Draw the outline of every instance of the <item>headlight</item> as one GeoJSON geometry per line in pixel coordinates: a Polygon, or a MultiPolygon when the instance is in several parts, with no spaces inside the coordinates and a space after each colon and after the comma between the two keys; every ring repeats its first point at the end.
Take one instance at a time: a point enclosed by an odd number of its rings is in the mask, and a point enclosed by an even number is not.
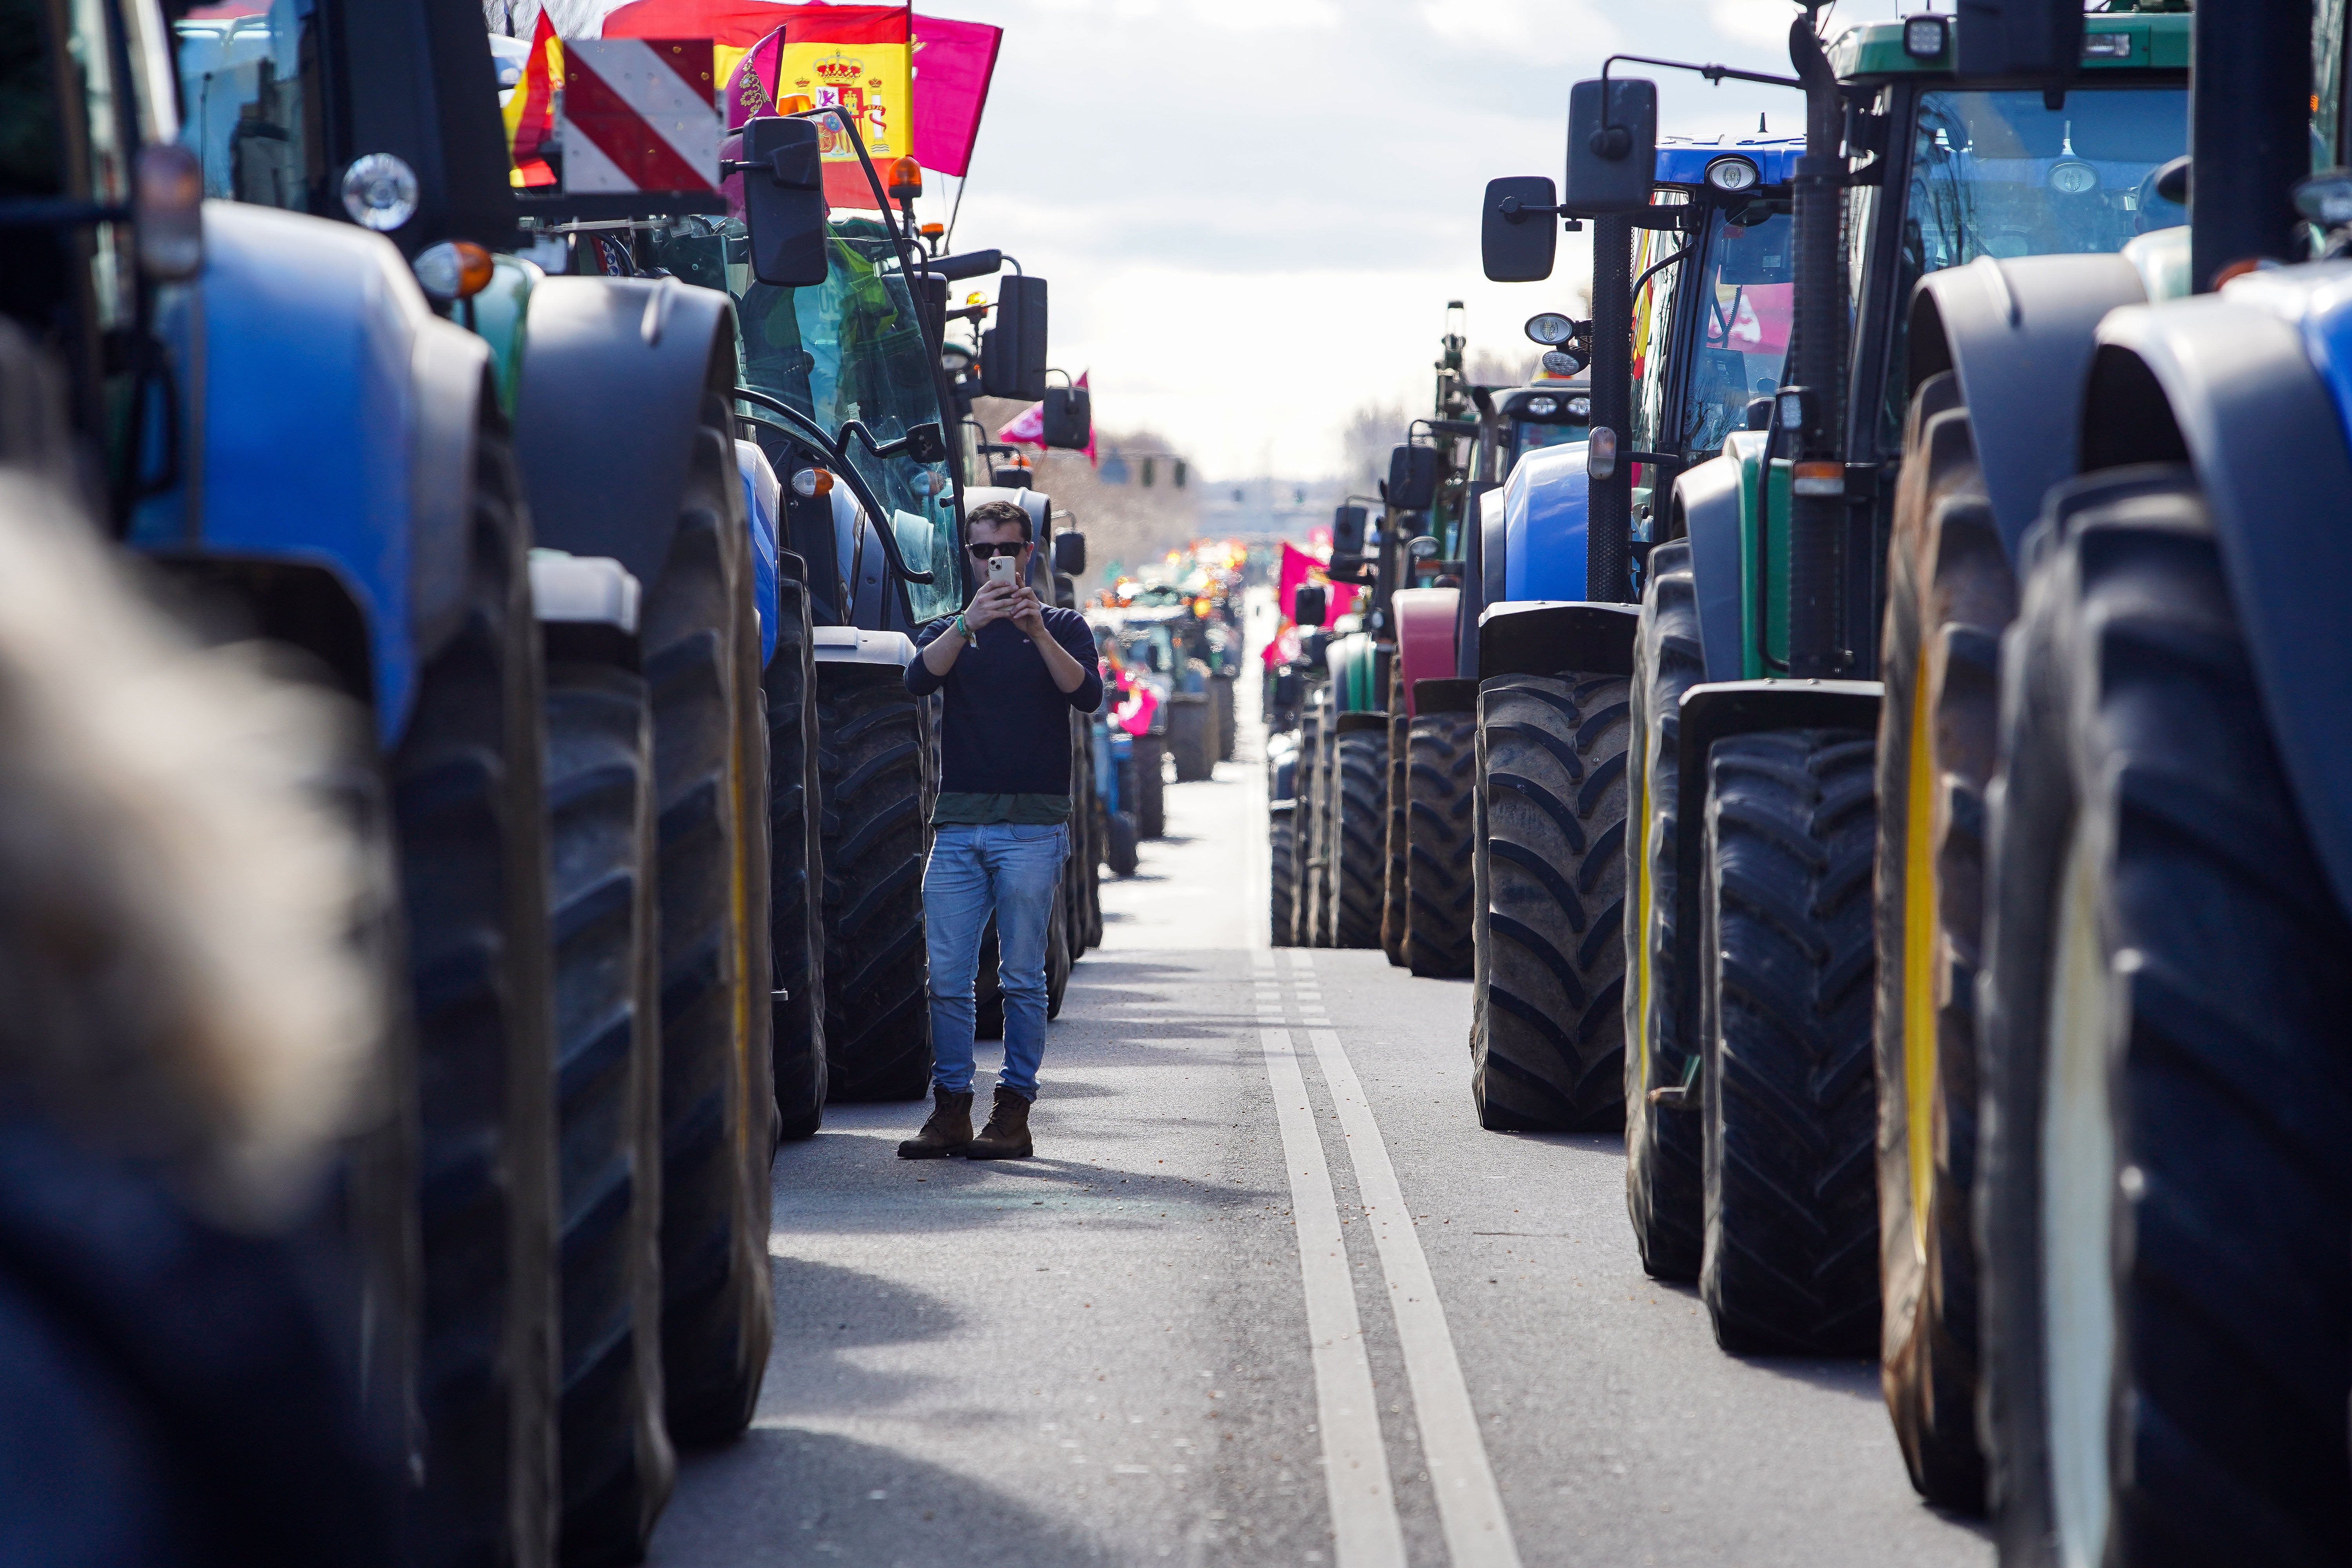
{"type": "Polygon", "coordinates": [[[1574,336],[1575,322],[1565,315],[1554,312],[1545,312],[1530,318],[1525,325],[1526,335],[1534,342],[1549,346],[1559,344],[1574,336]]]}
{"type": "Polygon", "coordinates": [[[1904,25],[1903,42],[1906,55],[1915,59],[1932,59],[1940,57],[1947,49],[1948,39],[1948,26],[1947,18],[1936,16],[1925,16],[1906,18],[1904,25]]]}
{"type": "Polygon", "coordinates": [[[1706,184],[1718,191],[1733,193],[1748,190],[1759,183],[1760,175],[1757,166],[1746,158],[1734,156],[1717,159],[1706,166],[1704,176],[1706,184]]]}
{"type": "Polygon", "coordinates": [[[1549,417],[1559,411],[1559,401],[1551,397],[1538,397],[1530,400],[1527,405],[1528,411],[1531,415],[1540,417],[1549,417]]]}
{"type": "Polygon", "coordinates": [[[1591,407],[1589,397],[1580,396],[1569,399],[1566,405],[1567,411],[1570,416],[1580,418],[1589,418],[1591,407]]]}
{"type": "Polygon", "coordinates": [[[352,220],[378,233],[398,229],[415,216],[419,205],[419,184],[413,168],[395,154],[379,153],[360,156],[348,167],[341,184],[341,201],[352,220]]]}

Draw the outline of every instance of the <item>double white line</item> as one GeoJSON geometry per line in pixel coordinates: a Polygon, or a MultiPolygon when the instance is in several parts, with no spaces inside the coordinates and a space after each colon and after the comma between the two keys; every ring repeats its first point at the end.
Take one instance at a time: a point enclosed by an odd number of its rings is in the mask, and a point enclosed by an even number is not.
{"type": "MultiPolygon", "coordinates": [[[[1318,1122],[1284,1014],[1275,952],[1260,949],[1252,954],[1257,1021],[1282,1136],[1297,1228],[1338,1568],[1405,1568],[1406,1559],[1350,1268],[1318,1122]]],[[[1307,953],[1288,952],[1291,989],[1337,1111],[1381,1261],[1452,1568],[1518,1568],[1519,1560],[1431,1273],[1376,1122],[1337,1032],[1331,1029],[1307,953]]]]}

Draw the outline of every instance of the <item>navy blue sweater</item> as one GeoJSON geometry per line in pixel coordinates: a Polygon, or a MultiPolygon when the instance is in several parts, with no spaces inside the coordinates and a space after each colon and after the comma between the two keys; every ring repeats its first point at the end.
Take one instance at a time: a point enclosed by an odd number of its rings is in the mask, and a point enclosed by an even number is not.
{"type": "Polygon", "coordinates": [[[963,649],[945,678],[933,675],[919,652],[951,626],[954,617],[942,617],[925,626],[917,637],[918,657],[906,667],[906,688],[918,698],[944,688],[940,791],[952,794],[1066,795],[1070,789],[1069,711],[1092,713],[1100,707],[1103,691],[1095,641],[1084,616],[1073,610],[1047,606],[1043,613],[1048,633],[1086,669],[1085,680],[1067,695],[1056,687],[1038,648],[1009,619],[992,622],[963,649]]]}

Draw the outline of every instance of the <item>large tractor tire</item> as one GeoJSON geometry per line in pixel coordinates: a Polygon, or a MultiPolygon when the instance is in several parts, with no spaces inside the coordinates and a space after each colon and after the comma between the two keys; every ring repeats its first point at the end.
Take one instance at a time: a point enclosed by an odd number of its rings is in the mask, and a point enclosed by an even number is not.
{"type": "Polygon", "coordinates": [[[1066,908],[1058,904],[1053,913],[1048,933],[1046,969],[1047,993],[1047,1018],[1049,1023],[1058,1017],[1064,1005],[1074,962],[1066,908]]]}
{"type": "Polygon", "coordinates": [[[420,1555],[436,1563],[540,1564],[553,1561],[558,1531],[559,1325],[552,984],[541,647],[530,595],[519,478],[507,443],[487,430],[479,437],[464,616],[455,635],[420,669],[414,713],[391,763],[391,791],[416,1047],[418,1234],[424,1269],[416,1368],[425,1467],[417,1520],[420,1555]]]}
{"type": "Polygon", "coordinates": [[[1130,812],[1121,811],[1110,815],[1106,824],[1105,862],[1115,876],[1123,879],[1135,876],[1139,865],[1139,831],[1135,816],[1130,812]]]}
{"type": "Polygon", "coordinates": [[[1308,868],[1310,882],[1309,902],[1303,914],[1308,929],[1305,945],[1326,949],[1336,945],[1336,886],[1338,875],[1338,712],[1327,709],[1317,732],[1312,779],[1312,808],[1313,852],[1308,868]]]}
{"type": "Polygon", "coordinates": [[[660,577],[646,593],[642,637],[652,706],[659,808],[661,998],[664,1039],[662,1227],[665,1378],[670,1435],[682,1447],[730,1441],[750,1422],[773,1330],[767,1244],[776,1115],[770,1043],[766,728],[749,542],[730,447],[714,432],[705,432],[660,577]]]}
{"type": "Polygon", "coordinates": [[[782,1140],[804,1140],[819,1131],[828,1087],[825,1039],[824,874],[819,729],[815,668],[804,584],[788,575],[780,582],[778,638],[763,676],[768,718],[771,933],[773,959],[772,1010],[773,1083],[782,1140]]]}
{"type": "Polygon", "coordinates": [[[1318,849],[1317,839],[1316,792],[1321,729],[1325,721],[1322,710],[1309,707],[1302,716],[1299,747],[1294,766],[1294,808],[1292,910],[1294,947],[1315,946],[1313,900],[1319,888],[1314,864],[1318,849]]]}
{"type": "Polygon", "coordinates": [[[572,1568],[640,1562],[676,1473],[666,1422],[661,1336],[660,1178],[662,1148],[657,860],[651,709],[645,681],[636,671],[581,645],[590,628],[558,625],[546,628],[546,772],[553,906],[557,1110],[560,1155],[562,1561],[572,1568]]]}
{"type": "Polygon", "coordinates": [[[2352,1144],[2345,1019],[2352,1014],[2352,929],[2336,900],[2276,752],[2205,503],[2186,468],[2103,475],[2055,500],[2063,531],[2029,577],[2006,657],[2000,774],[1991,791],[1979,1222],[1985,1238],[1983,1352],[1999,1559],[2010,1568],[2076,1563],[2313,1566],[2341,1562],[2352,1525],[2346,1411],[2352,1386],[2352,1144]]]}
{"type": "Polygon", "coordinates": [[[892,666],[822,661],[817,665],[822,761],[828,1071],[830,1098],[838,1100],[908,1100],[927,1094],[932,1068],[921,884],[934,790],[928,710],[906,691],[903,673],[892,666]]]}
{"type": "Polygon", "coordinates": [[[1404,953],[1407,969],[1417,977],[1466,978],[1473,971],[1475,880],[1473,868],[1476,775],[1475,683],[1465,681],[1457,700],[1468,702],[1468,710],[1424,710],[1410,721],[1407,742],[1407,907],[1404,953]]]}
{"type": "Polygon", "coordinates": [[[1175,763],[1176,783],[1205,782],[1213,778],[1215,757],[1214,717],[1208,694],[1203,691],[1178,691],[1170,698],[1168,749],[1175,763]]]}
{"type": "Polygon", "coordinates": [[[1874,1082],[1869,1027],[1873,968],[1871,875],[1875,834],[1872,735],[1849,730],[1800,730],[1737,735],[1717,742],[1709,758],[1698,941],[1704,1115],[1704,1234],[1699,1285],[1720,1345],[1735,1353],[1870,1354],[1878,1343],[1874,1082]]]}
{"type": "Polygon", "coordinates": [[[1235,677],[1228,671],[1213,674],[1208,687],[1215,716],[1216,761],[1233,761],[1237,752],[1238,728],[1235,677]]]}
{"type": "Polygon", "coordinates": [[[1894,519],[1882,662],[1885,688],[1877,747],[1876,991],[1874,1027],[1878,1089],[1877,1163],[1883,1390],[1913,1484],[1930,1502],[1971,1512],[1983,1508],[1984,1469],[1975,1423],[1979,1300],[1970,1202],[1979,1132],[1976,995],[1983,916],[1984,805],[1999,727],[1999,638],[2016,613],[2016,583],[1988,504],[1955,374],[1946,371],[1922,386],[1911,404],[1894,519]]]}
{"type": "Polygon", "coordinates": [[[1622,922],[1628,734],[1627,683],[1623,676],[1503,676],[1483,682],[1479,697],[1474,848],[1473,1096],[1482,1127],[1494,1128],[1614,1131],[1622,1124],[1622,922]]]}
{"type": "Polygon", "coordinates": [[[1388,759],[1384,720],[1379,727],[1353,727],[1336,736],[1329,799],[1331,814],[1331,946],[1366,950],[1380,947],[1386,867],[1388,759]]]}
{"type": "Polygon", "coordinates": [[[1626,927],[1628,983],[1625,990],[1627,1202],[1639,1255],[1651,1276],[1681,1283],[1697,1279],[1701,1262],[1704,1141],[1695,1022],[1697,1012],[1697,967],[1679,931],[1679,702],[1684,692],[1706,679],[1694,574],[1687,542],[1659,544],[1652,552],[1630,687],[1633,739],[1628,772],[1635,829],[1627,834],[1628,879],[1633,897],[1626,927]]]}
{"type": "Polygon", "coordinates": [[[1091,946],[1089,903],[1099,855],[1095,840],[1094,785],[1091,745],[1087,720],[1073,713],[1071,723],[1071,792],[1073,809],[1068,822],[1071,849],[1065,864],[1062,885],[1066,948],[1073,963],[1091,946]]]}
{"type": "Polygon", "coordinates": [[[1294,901],[1296,868],[1295,827],[1297,810],[1295,803],[1274,807],[1269,814],[1268,833],[1270,858],[1269,928],[1272,946],[1287,947],[1295,945],[1294,901]]]}
{"type": "Polygon", "coordinates": [[[1139,838],[1155,839],[1165,836],[1165,787],[1163,762],[1170,738],[1165,735],[1142,735],[1132,738],[1132,754],[1135,796],[1132,809],[1139,838]]]}
{"type": "Polygon", "coordinates": [[[1408,809],[1408,761],[1409,724],[1401,661],[1392,661],[1387,725],[1383,867],[1380,943],[1391,966],[1405,965],[1404,944],[1408,918],[1409,830],[1408,809]]]}

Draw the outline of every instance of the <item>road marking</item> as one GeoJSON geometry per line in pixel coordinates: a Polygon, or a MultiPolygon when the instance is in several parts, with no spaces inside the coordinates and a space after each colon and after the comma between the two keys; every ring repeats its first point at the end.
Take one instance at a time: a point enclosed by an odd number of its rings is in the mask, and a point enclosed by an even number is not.
{"type": "Polygon", "coordinates": [[[1387,1284],[1452,1568],[1519,1568],[1520,1562],[1432,1274],[1370,1106],[1335,1029],[1312,1028],[1309,1035],[1334,1100],[1387,1284]]]}
{"type": "Polygon", "coordinates": [[[1405,1568],[1406,1559],[1345,1244],[1319,1133],[1289,1030],[1263,1027],[1261,1040],[1284,1146],[1305,1295],[1336,1568],[1405,1568]]]}

